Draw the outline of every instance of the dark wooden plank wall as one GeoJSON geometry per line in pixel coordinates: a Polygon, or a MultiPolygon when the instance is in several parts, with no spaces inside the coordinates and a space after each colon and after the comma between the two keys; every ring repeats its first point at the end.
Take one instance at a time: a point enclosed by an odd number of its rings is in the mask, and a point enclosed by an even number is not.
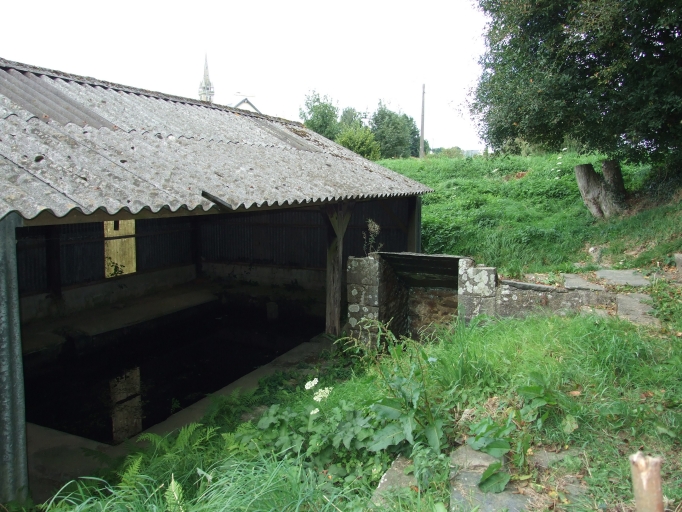
{"type": "MultiPolygon", "coordinates": [[[[199,246],[201,260],[209,262],[231,262],[299,268],[325,269],[327,254],[327,228],[321,210],[273,210],[254,213],[214,215],[194,218],[200,237],[194,236],[194,244],[199,246]]],[[[196,260],[192,245],[192,218],[145,219],[136,221],[137,271],[145,271],[189,264],[196,260]]],[[[61,279],[61,286],[84,284],[104,279],[104,240],[102,223],[92,223],[63,225],[58,229],[61,279]]],[[[383,251],[399,252],[407,249],[408,198],[394,198],[355,203],[345,236],[343,257],[364,255],[362,231],[366,230],[367,219],[372,218],[382,227],[379,239],[383,251]]],[[[56,232],[46,227],[17,228],[17,249],[20,294],[45,292],[49,289],[47,260],[48,240],[56,232]]]]}

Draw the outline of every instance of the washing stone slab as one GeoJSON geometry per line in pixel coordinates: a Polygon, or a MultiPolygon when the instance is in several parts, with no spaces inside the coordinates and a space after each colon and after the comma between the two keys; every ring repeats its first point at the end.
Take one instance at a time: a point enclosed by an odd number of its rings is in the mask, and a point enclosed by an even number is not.
{"type": "Polygon", "coordinates": [[[650,284],[648,280],[640,274],[632,270],[616,270],[604,269],[596,272],[597,277],[605,280],[608,285],[626,285],[638,287],[647,286],[650,284]]]}
{"type": "Polygon", "coordinates": [[[576,274],[561,274],[564,280],[564,288],[571,290],[585,290],[604,291],[605,287],[602,285],[593,283],[588,281],[580,276],[576,274]]]}
{"type": "Polygon", "coordinates": [[[653,309],[651,305],[643,303],[650,298],[647,294],[634,293],[632,294],[620,294],[616,296],[617,306],[617,313],[620,318],[627,319],[635,323],[654,326],[660,326],[660,321],[650,314],[653,309]]]}

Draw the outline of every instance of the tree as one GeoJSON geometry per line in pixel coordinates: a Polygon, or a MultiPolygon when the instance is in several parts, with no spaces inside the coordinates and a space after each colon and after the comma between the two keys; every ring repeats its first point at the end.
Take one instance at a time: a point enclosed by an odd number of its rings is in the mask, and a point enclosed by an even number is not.
{"type": "Polygon", "coordinates": [[[518,139],[554,150],[559,149],[567,136],[589,150],[600,151],[613,160],[649,161],[661,167],[679,169],[682,140],[682,29],[682,10],[675,3],[658,0],[545,0],[530,3],[525,0],[479,0],[480,7],[491,19],[486,34],[487,50],[481,61],[483,72],[474,94],[470,110],[478,118],[481,137],[496,150],[518,139]]]}
{"type": "Polygon", "coordinates": [[[355,109],[351,107],[347,107],[342,110],[339,122],[341,131],[345,130],[363,125],[362,120],[365,116],[365,114],[360,112],[355,109]]]}
{"type": "Polygon", "coordinates": [[[357,123],[346,128],[338,137],[335,141],[339,144],[370,160],[378,160],[381,156],[379,143],[375,139],[374,135],[369,128],[357,123]]]}
{"type": "Polygon", "coordinates": [[[381,154],[381,158],[405,158],[410,156],[411,152],[412,135],[409,124],[406,121],[406,116],[390,110],[380,101],[377,109],[372,116],[370,122],[371,130],[380,146],[381,154]]]}
{"type": "Polygon", "coordinates": [[[331,140],[335,140],[339,134],[340,130],[338,119],[338,107],[334,105],[333,100],[325,95],[322,98],[316,91],[312,91],[310,94],[306,95],[305,104],[305,108],[301,108],[299,111],[300,118],[306,127],[331,140]]]}

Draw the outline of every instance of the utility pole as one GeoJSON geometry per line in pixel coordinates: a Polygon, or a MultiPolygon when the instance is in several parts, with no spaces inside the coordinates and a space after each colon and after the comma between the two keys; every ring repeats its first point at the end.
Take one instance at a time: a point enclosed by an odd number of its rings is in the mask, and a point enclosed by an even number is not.
{"type": "Polygon", "coordinates": [[[422,97],[422,102],[421,123],[420,142],[420,146],[419,157],[423,159],[425,155],[424,148],[424,114],[425,92],[425,84],[423,84],[422,97]]]}

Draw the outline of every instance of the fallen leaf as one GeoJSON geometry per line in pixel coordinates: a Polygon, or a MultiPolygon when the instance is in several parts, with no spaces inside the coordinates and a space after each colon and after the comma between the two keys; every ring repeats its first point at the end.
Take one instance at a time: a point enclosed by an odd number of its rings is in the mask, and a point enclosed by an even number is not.
{"type": "Polygon", "coordinates": [[[682,332],[676,332],[675,336],[678,337],[682,337],[682,332]]]}
{"type": "Polygon", "coordinates": [[[579,390],[573,390],[575,391],[571,391],[568,393],[571,397],[572,396],[576,397],[581,395],[581,391],[579,390]]]}

